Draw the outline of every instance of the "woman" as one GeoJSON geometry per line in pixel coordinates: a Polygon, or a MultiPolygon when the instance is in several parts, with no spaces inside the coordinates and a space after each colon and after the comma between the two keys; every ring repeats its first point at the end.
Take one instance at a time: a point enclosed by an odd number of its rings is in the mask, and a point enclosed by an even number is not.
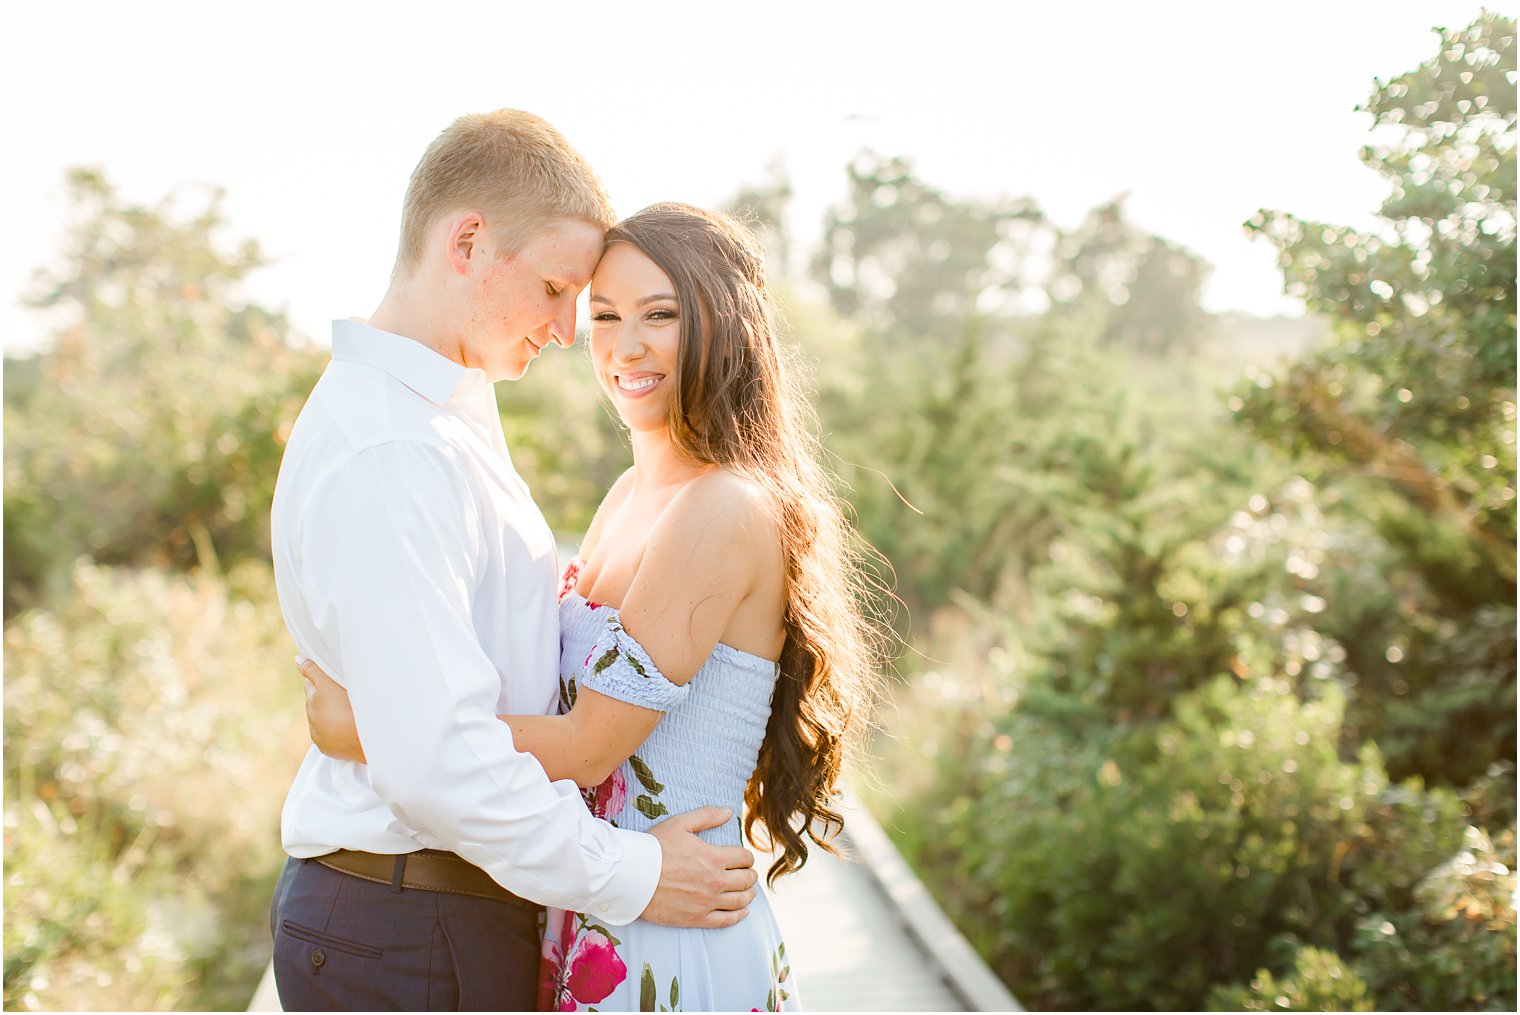
{"type": "MultiPolygon", "coordinates": [[[[518,748],[535,754],[551,778],[572,778],[584,787],[593,812],[620,826],[643,831],[663,816],[704,804],[747,805],[745,833],[779,849],[770,881],[802,867],[810,840],[826,848],[843,821],[832,805],[848,738],[860,729],[880,660],[878,629],[862,609],[871,592],[822,467],[806,403],[783,363],[758,255],[750,237],[733,220],[684,205],[660,203],[613,227],[591,284],[591,359],[598,381],[631,434],[634,465],[609,491],[565,577],[561,608],[561,716],[506,716],[518,748]]],[[[639,921],[614,934],[585,915],[549,911],[540,1007],[555,1010],[603,1009],[783,1010],[800,1006],[775,920],[761,894],[746,920],[721,931],[668,928],[639,921]]],[[[347,715],[342,722],[314,722],[313,738],[326,753],[363,759],[347,715]]],[[[309,664],[303,670],[316,685],[318,717],[344,692],[309,664]]],[[[738,820],[702,835],[713,843],[739,844],[738,820]]]]}

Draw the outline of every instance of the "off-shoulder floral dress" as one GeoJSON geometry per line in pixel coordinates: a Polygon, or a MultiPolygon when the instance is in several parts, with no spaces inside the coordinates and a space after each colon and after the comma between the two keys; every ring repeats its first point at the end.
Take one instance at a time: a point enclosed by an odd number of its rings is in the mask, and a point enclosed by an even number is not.
{"type": "MultiPolygon", "coordinates": [[[[622,629],[616,609],[587,601],[574,591],[579,561],[570,564],[561,593],[561,708],[568,711],[580,688],[589,687],[615,698],[668,713],[650,737],[602,786],[585,792],[593,813],[622,828],[644,831],[663,818],[704,805],[731,806],[736,819],[722,827],[699,833],[704,840],[717,845],[739,845],[743,793],[758,758],[778,669],[776,663],[720,643],[687,686],[667,682],[639,644],[622,629]]],[[[671,928],[642,921],[611,929],[587,915],[550,909],[544,942],[539,1009],[554,1011],[774,1011],[802,1009],[780,931],[763,891],[739,925],[719,930],[671,928]]]]}

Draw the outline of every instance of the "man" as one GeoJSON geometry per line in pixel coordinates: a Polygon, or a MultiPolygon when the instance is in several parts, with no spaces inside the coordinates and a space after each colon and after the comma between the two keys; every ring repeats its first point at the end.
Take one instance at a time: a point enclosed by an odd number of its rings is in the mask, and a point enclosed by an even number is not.
{"type": "Polygon", "coordinates": [[[559,669],[554,539],[508,456],[491,382],[518,379],[547,345],[573,342],[576,295],[587,285],[614,217],[597,177],[557,131],[529,113],[505,110],[460,118],[433,142],[410,178],[397,263],[388,292],[369,322],[335,321],[332,361],[299,417],[283,457],[272,513],[275,571],[282,612],[299,649],[346,685],[369,764],[333,760],[312,749],[295,778],[281,820],[288,861],[271,912],[277,985],[286,1009],[533,1009],[541,904],[590,913],[612,927],[639,917],[679,926],[725,927],[744,917],[756,879],[748,850],[707,846],[692,833],[728,821],[729,811],[711,807],[677,816],[642,835],[591,819],[573,785],[549,782],[534,757],[517,752],[498,713],[553,710],[559,669]]]}

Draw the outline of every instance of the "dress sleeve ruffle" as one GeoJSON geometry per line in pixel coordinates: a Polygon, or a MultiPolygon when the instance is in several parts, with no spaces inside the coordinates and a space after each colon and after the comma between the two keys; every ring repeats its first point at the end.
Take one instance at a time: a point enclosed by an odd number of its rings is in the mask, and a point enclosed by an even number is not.
{"type": "Polygon", "coordinates": [[[684,702],[689,694],[690,685],[677,685],[666,678],[655,665],[645,650],[624,628],[616,615],[608,615],[605,630],[592,648],[580,686],[627,703],[664,712],[670,711],[684,702]]]}

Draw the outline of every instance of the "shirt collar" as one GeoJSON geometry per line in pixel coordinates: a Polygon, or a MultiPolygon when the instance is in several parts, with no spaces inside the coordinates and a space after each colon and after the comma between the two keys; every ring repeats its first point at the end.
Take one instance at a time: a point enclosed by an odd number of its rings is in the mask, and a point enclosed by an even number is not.
{"type": "Polygon", "coordinates": [[[474,375],[484,378],[482,371],[467,368],[450,360],[415,340],[381,330],[351,319],[333,320],[333,360],[362,363],[384,371],[435,405],[443,406],[465,379],[474,375]]]}

